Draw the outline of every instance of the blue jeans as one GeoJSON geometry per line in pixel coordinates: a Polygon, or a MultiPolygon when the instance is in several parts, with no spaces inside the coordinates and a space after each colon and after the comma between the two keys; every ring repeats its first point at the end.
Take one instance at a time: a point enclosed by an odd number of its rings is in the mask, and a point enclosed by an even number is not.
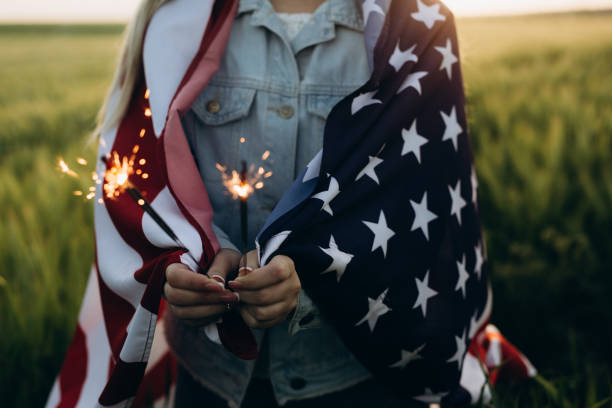
{"type": "MultiPolygon", "coordinates": [[[[405,400],[394,397],[372,379],[368,379],[349,388],[317,397],[290,401],[285,404],[282,408],[322,408],[331,407],[336,408],[340,407],[363,408],[398,408],[423,407],[424,405],[412,400],[405,400]]],[[[175,408],[228,408],[226,401],[198,383],[184,368],[179,365],[175,403],[175,408]]],[[[279,407],[274,396],[270,380],[253,377],[248,386],[241,408],[274,408],[279,407]]]]}

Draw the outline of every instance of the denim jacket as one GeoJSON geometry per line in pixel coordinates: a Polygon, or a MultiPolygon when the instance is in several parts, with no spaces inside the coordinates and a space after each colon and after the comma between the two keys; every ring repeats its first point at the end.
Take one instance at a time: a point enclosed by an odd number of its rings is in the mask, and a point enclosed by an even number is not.
{"type": "MultiPolygon", "coordinates": [[[[222,176],[217,164],[239,170],[243,160],[272,172],[272,176],[264,180],[264,186],[248,198],[248,243],[253,241],[276,203],[295,178],[322,147],[325,120],[332,107],[346,95],[361,86],[370,75],[364,43],[361,11],[354,0],[329,0],[322,4],[294,39],[287,38],[282,25],[268,0],[241,0],[225,55],[218,71],[183,119],[183,126],[215,212],[214,228],[222,247],[231,248],[240,241],[239,201],[231,199],[222,182],[222,176]],[[269,159],[263,160],[262,153],[270,151],[269,159]]],[[[303,290],[299,296],[298,305],[291,319],[270,329],[254,331],[261,349],[257,364],[238,359],[219,345],[211,342],[201,330],[189,328],[169,318],[169,342],[180,362],[205,386],[227,400],[230,406],[239,406],[251,376],[269,377],[277,400],[281,405],[290,400],[313,397],[346,388],[372,376],[344,346],[330,324],[326,322],[303,290]]]]}

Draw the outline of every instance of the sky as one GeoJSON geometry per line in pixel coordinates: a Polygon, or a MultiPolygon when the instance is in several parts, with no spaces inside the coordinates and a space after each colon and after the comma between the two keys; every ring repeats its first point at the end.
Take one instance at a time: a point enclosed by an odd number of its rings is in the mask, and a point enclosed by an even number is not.
{"type": "MultiPolygon", "coordinates": [[[[0,0],[0,21],[20,21],[24,22],[33,21],[55,21],[64,22],[87,21],[127,21],[131,16],[140,0],[7,0],[0,0]]],[[[446,4],[459,16],[480,15],[503,14],[597,8],[612,8],[612,0],[508,0],[504,1],[496,0],[445,0],[446,4]]]]}

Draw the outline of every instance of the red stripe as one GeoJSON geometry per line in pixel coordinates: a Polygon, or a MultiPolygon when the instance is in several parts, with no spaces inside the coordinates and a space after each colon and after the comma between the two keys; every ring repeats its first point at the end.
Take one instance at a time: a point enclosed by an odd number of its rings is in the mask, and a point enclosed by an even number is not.
{"type": "Polygon", "coordinates": [[[61,398],[57,406],[58,408],[63,407],[72,407],[76,405],[80,396],[85,381],[88,361],[88,356],[86,342],[86,335],[79,323],[77,326],[63,364],[59,377],[59,385],[61,398]]]}
{"type": "Polygon", "coordinates": [[[118,361],[99,399],[100,405],[112,405],[123,401],[135,395],[145,370],[146,362],[128,363],[118,360],[118,361]]]}

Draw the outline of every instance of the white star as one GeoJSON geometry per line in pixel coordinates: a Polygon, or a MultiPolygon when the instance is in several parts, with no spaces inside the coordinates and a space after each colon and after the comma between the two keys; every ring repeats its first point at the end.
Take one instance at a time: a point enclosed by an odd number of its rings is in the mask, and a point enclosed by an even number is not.
{"type": "Polygon", "coordinates": [[[465,254],[463,254],[461,262],[456,261],[458,273],[458,278],[456,286],[455,291],[461,290],[464,298],[466,297],[466,283],[470,276],[466,269],[466,263],[465,254]]]}
{"type": "Polygon", "coordinates": [[[359,111],[366,106],[374,104],[380,104],[383,102],[377,99],[373,99],[373,96],[379,91],[374,89],[374,91],[363,93],[359,95],[353,99],[351,107],[351,112],[353,116],[359,111]]]}
{"type": "Polygon", "coordinates": [[[476,333],[476,332],[478,328],[477,316],[478,314],[477,310],[475,310],[473,315],[470,319],[470,324],[468,332],[468,340],[472,339],[476,333]]]}
{"type": "Polygon", "coordinates": [[[422,91],[420,80],[424,77],[428,75],[428,73],[424,71],[419,71],[421,72],[416,72],[412,74],[408,75],[396,93],[397,94],[401,93],[404,90],[411,87],[415,89],[420,96],[422,91]]]}
{"type": "Polygon", "coordinates": [[[333,216],[333,212],[329,204],[340,192],[339,185],[337,181],[334,177],[331,177],[329,186],[327,191],[323,191],[313,196],[313,198],[318,199],[323,201],[322,209],[328,213],[333,216]]]}
{"type": "Polygon", "coordinates": [[[462,198],[461,193],[461,180],[458,180],[457,184],[454,189],[450,185],[448,187],[452,202],[451,205],[451,216],[455,215],[458,221],[459,225],[461,225],[461,211],[466,205],[466,201],[462,198]]]}
{"type": "Polygon", "coordinates": [[[413,397],[414,399],[424,403],[431,404],[436,404],[440,402],[442,398],[448,394],[448,392],[443,392],[434,394],[430,388],[426,388],[423,395],[413,397]]]}
{"type": "Polygon", "coordinates": [[[402,358],[388,367],[392,368],[398,367],[403,368],[408,364],[413,361],[424,358],[418,354],[427,344],[424,344],[419,347],[413,351],[401,350],[401,357],[402,358]]]}
{"type": "Polygon", "coordinates": [[[383,160],[375,156],[369,156],[369,161],[367,165],[363,168],[357,176],[355,182],[365,175],[369,176],[373,180],[378,184],[380,184],[377,176],[375,172],[375,167],[384,162],[383,160]]]}
{"type": "Polygon", "coordinates": [[[374,238],[372,248],[372,252],[381,247],[385,258],[386,257],[387,247],[388,240],[395,235],[395,232],[388,228],[385,216],[382,210],[380,212],[379,219],[377,223],[365,221],[361,221],[374,233],[374,238]]]}
{"type": "Polygon", "coordinates": [[[415,213],[415,218],[412,225],[411,231],[415,231],[415,230],[420,228],[428,241],[429,239],[428,227],[428,223],[438,218],[437,215],[429,211],[427,207],[427,192],[425,192],[422,199],[420,203],[415,202],[410,199],[410,203],[415,213]]]}
{"type": "Polygon", "coordinates": [[[362,5],[364,20],[364,27],[366,26],[369,19],[370,14],[373,12],[378,13],[384,16],[385,14],[382,8],[377,4],[376,4],[375,0],[365,0],[362,5]]]}
{"type": "Polygon", "coordinates": [[[482,243],[480,242],[479,241],[478,245],[474,247],[476,261],[475,259],[475,262],[474,271],[477,275],[479,281],[481,278],[483,262],[484,264],[484,258],[482,250],[482,243]]]}
{"type": "Polygon", "coordinates": [[[435,4],[431,6],[427,6],[423,4],[421,0],[417,0],[418,12],[411,13],[411,15],[415,20],[423,22],[429,30],[435,25],[436,21],[445,21],[446,17],[439,13],[440,5],[439,3],[435,4]]]}
{"type": "Polygon", "coordinates": [[[401,154],[403,156],[409,153],[413,153],[415,156],[419,164],[421,163],[421,152],[420,147],[428,143],[427,139],[418,134],[417,129],[417,121],[416,119],[412,122],[410,130],[402,129],[402,137],[404,142],[401,154]]]}
{"type": "Polygon", "coordinates": [[[477,204],[477,197],[478,181],[476,172],[474,166],[472,166],[470,179],[471,183],[472,191],[472,201],[476,206],[477,204]]]}
{"type": "Polygon", "coordinates": [[[335,271],[337,275],[337,281],[339,282],[341,278],[344,273],[347,266],[351,261],[354,255],[347,253],[341,251],[338,247],[332,234],[331,238],[330,236],[329,248],[319,247],[322,251],[332,258],[332,262],[326,270],[321,274],[335,271]]]}
{"type": "Polygon", "coordinates": [[[449,115],[442,111],[440,112],[444,122],[445,126],[445,131],[443,136],[442,141],[451,140],[456,152],[458,149],[458,137],[463,131],[457,120],[456,109],[457,108],[453,107],[449,115]]]}
{"type": "Polygon", "coordinates": [[[316,178],[319,176],[320,168],[322,157],[322,150],[320,150],[315,156],[308,164],[302,182],[304,183],[311,180],[316,178]]]}
{"type": "Polygon", "coordinates": [[[428,299],[438,294],[438,292],[434,290],[429,287],[429,270],[422,281],[415,277],[416,284],[418,293],[417,298],[413,306],[413,310],[414,309],[420,306],[424,318],[426,317],[427,303],[428,299]]]}
{"type": "Polygon", "coordinates": [[[445,69],[449,79],[452,79],[452,68],[453,64],[457,63],[458,59],[452,52],[452,44],[450,38],[446,41],[446,46],[444,47],[434,46],[435,49],[442,54],[443,60],[441,64],[440,69],[441,70],[445,69]]]}
{"type": "Polygon", "coordinates": [[[393,66],[396,71],[399,71],[404,64],[409,61],[418,62],[418,56],[413,53],[417,45],[416,44],[404,51],[401,51],[400,46],[400,42],[398,39],[398,42],[393,53],[390,58],[389,63],[393,66]]]}
{"type": "Polygon", "coordinates": [[[461,337],[455,336],[455,340],[457,349],[455,354],[447,360],[447,363],[457,362],[459,370],[461,370],[462,364],[464,359],[464,355],[466,350],[465,336],[466,334],[464,329],[461,337]]]}
{"type": "Polygon", "coordinates": [[[379,317],[391,310],[388,306],[383,303],[388,290],[387,288],[380,294],[376,300],[372,299],[368,297],[368,307],[369,309],[365,316],[358,322],[354,325],[357,326],[363,323],[367,320],[370,330],[372,333],[379,317]]]}

